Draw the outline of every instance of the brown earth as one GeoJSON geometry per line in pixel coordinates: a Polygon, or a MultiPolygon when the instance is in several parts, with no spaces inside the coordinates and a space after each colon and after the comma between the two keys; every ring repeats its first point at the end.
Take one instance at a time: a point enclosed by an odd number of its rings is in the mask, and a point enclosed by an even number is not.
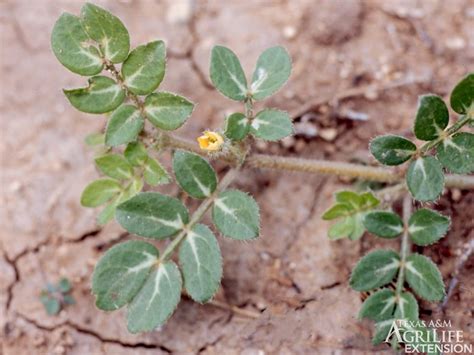
{"type": "MultiPolygon", "coordinates": [[[[82,1],[9,1],[0,2],[1,48],[1,175],[0,334],[2,354],[157,354],[161,353],[250,354],[358,354],[388,352],[388,347],[371,347],[372,324],[358,321],[356,316],[361,302],[358,294],[348,287],[348,276],[357,258],[376,246],[398,246],[366,236],[359,242],[344,241],[330,242],[327,238],[328,224],[320,219],[321,213],[330,205],[332,193],[339,188],[352,188],[351,181],[319,176],[262,171],[247,171],[235,185],[255,195],[262,212],[262,237],[253,243],[241,243],[220,238],[224,261],[224,279],[217,300],[239,308],[235,311],[183,300],[171,320],[159,331],[133,336],[126,331],[123,311],[109,314],[96,310],[90,290],[90,276],[94,265],[104,250],[119,240],[131,238],[114,223],[100,230],[95,224],[95,211],[83,209],[78,203],[83,186],[98,176],[92,164],[93,153],[83,143],[85,135],[103,129],[106,119],[74,111],[62,94],[61,88],[83,85],[84,79],[70,73],[57,62],[49,48],[49,35],[55,20],[63,10],[78,14],[82,1]],[[47,316],[37,296],[47,281],[57,281],[62,275],[72,279],[76,304],[65,309],[57,316],[47,316]]],[[[296,120],[299,135],[280,144],[257,144],[258,152],[371,163],[366,144],[374,135],[390,132],[409,134],[418,95],[429,91],[446,97],[457,80],[467,72],[474,70],[474,3],[469,0],[433,1],[320,0],[266,1],[145,1],[125,0],[98,2],[122,18],[131,33],[133,46],[157,38],[166,40],[168,47],[167,75],[161,88],[181,93],[198,104],[192,118],[179,133],[192,139],[205,128],[219,127],[225,114],[239,107],[213,90],[208,79],[209,51],[214,44],[222,44],[232,48],[242,60],[246,72],[250,72],[259,53],[270,45],[281,44],[289,49],[295,65],[288,85],[265,104],[290,111],[296,120]],[[353,120],[362,115],[367,121],[353,120]]],[[[450,190],[433,206],[454,218],[451,230],[440,244],[417,250],[432,257],[441,268],[446,285],[451,280],[461,253],[474,238],[474,192],[450,190]]],[[[459,282],[444,310],[436,304],[421,303],[422,319],[451,319],[453,329],[463,330],[466,343],[473,343],[474,261],[471,257],[459,271],[459,282]]]]}

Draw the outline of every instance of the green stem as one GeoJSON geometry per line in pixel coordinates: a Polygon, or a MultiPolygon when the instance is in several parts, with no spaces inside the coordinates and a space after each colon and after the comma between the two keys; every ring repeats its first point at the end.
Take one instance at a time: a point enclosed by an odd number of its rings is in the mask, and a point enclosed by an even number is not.
{"type": "Polygon", "coordinates": [[[162,262],[168,260],[176,249],[184,239],[189,231],[199,222],[212,205],[219,193],[226,189],[230,184],[235,179],[238,174],[239,168],[231,168],[226,174],[220,182],[214,192],[207,198],[203,201],[193,214],[189,222],[183,229],[172,241],[167,247],[161,256],[158,262],[162,262]]]}
{"type": "Polygon", "coordinates": [[[410,196],[406,195],[403,201],[403,211],[404,231],[402,237],[401,244],[400,257],[400,267],[397,280],[396,287],[396,296],[397,302],[400,297],[403,290],[405,275],[404,276],[405,270],[406,260],[410,252],[411,245],[409,237],[408,228],[408,221],[410,217],[412,209],[412,204],[410,196]]]}

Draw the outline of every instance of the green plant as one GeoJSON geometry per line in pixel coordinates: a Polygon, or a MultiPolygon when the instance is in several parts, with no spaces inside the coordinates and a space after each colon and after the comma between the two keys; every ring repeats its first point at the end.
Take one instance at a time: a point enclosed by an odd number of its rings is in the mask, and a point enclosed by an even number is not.
{"type": "MultiPolygon", "coordinates": [[[[371,319],[376,322],[376,330],[373,341],[377,345],[386,339],[394,320],[399,319],[418,320],[418,303],[413,293],[426,301],[441,301],[445,295],[445,289],[440,271],[430,259],[418,253],[411,253],[410,243],[420,246],[426,246],[435,243],[445,236],[450,226],[450,218],[427,208],[420,208],[411,215],[411,199],[405,198],[403,219],[390,210],[373,210],[380,203],[374,196],[367,193],[361,195],[348,191],[336,193],[336,203],[322,217],[328,220],[339,219],[338,223],[331,227],[329,237],[335,239],[343,238],[358,239],[367,231],[381,238],[392,239],[402,237],[400,253],[390,250],[378,250],[370,252],[360,260],[353,270],[350,281],[351,287],[358,291],[372,293],[363,304],[358,317],[371,319]],[[396,284],[394,290],[387,287],[396,277],[396,284]],[[404,287],[407,283],[412,292],[404,287]]],[[[439,96],[431,95],[421,96],[414,124],[414,134],[417,139],[427,142],[418,147],[413,142],[403,137],[390,135],[376,137],[370,144],[370,151],[379,162],[385,165],[400,165],[408,162],[408,168],[405,173],[406,185],[414,200],[422,202],[434,201],[442,194],[445,179],[443,168],[456,173],[472,173],[474,169],[474,134],[460,131],[462,127],[474,120],[474,74],[468,74],[454,89],[451,94],[451,108],[462,116],[448,128],[449,114],[447,106],[439,96]]]]}
{"type": "MultiPolygon", "coordinates": [[[[200,303],[209,301],[218,289],[222,274],[222,264],[219,246],[211,229],[200,222],[205,214],[211,209],[213,225],[223,236],[239,240],[250,240],[258,237],[260,227],[259,208],[254,199],[244,192],[228,188],[243,168],[252,167],[334,174],[388,183],[400,182],[403,176],[388,169],[344,163],[263,155],[252,153],[252,139],[275,141],[292,134],[292,121],[286,112],[270,108],[256,112],[255,104],[275,93],[287,80],[291,71],[291,60],[285,49],[278,47],[269,48],[259,56],[250,85],[237,57],[231,50],[221,46],[214,47],[211,54],[210,77],[216,89],[228,98],[242,103],[242,111],[228,115],[221,129],[205,132],[198,138],[199,146],[172,133],[186,122],[193,110],[194,104],[185,98],[168,92],[155,92],[165,74],[165,47],[163,41],[155,41],[130,50],[128,32],[120,20],[103,9],[91,4],[85,4],[79,17],[65,13],[59,18],[52,32],[52,49],[59,61],[74,73],[91,77],[86,88],[63,91],[71,104],[81,111],[98,114],[111,112],[104,134],[88,136],[87,143],[99,147],[99,155],[95,160],[97,167],[106,177],[93,182],[85,188],[80,202],[87,207],[105,206],[97,219],[102,225],[114,217],[123,228],[150,241],[170,240],[161,253],[154,244],[139,240],[127,241],[109,249],[94,268],[92,287],[98,308],[109,312],[128,305],[128,329],[132,332],[149,331],[165,323],[179,303],[183,286],[181,273],[184,278],[184,289],[191,298],[200,303]],[[151,187],[173,181],[190,197],[202,201],[191,215],[180,200],[155,192],[141,192],[145,183],[151,187]],[[212,159],[221,159],[229,164],[230,168],[223,178],[219,180],[209,161],[202,156],[212,159]],[[172,163],[174,179],[155,157],[171,149],[173,156],[172,163]],[[177,252],[180,268],[172,259],[177,252]],[[104,69],[109,76],[99,75],[104,69]]],[[[379,202],[370,192],[360,195],[348,192],[338,194],[341,206],[334,208],[332,217],[343,217],[349,227],[338,227],[354,239],[360,237],[367,212],[379,202]]],[[[413,183],[420,180],[417,159],[422,159],[434,145],[414,152],[407,159],[414,160],[409,186],[414,195],[427,200],[431,195],[413,183]]],[[[453,136],[466,122],[466,118],[459,121],[444,134],[433,138],[440,143],[453,135],[452,144],[466,146],[453,136]]],[[[450,174],[445,185],[474,188],[473,178],[450,174]]],[[[438,184],[428,191],[437,195],[441,192],[438,184]]],[[[427,164],[431,177],[431,161],[421,160],[423,168],[427,164]]],[[[395,155],[407,153],[396,144],[395,155]]],[[[341,232],[333,231],[334,238],[341,232]]]]}
{"type": "Polygon", "coordinates": [[[42,290],[40,296],[40,300],[44,307],[48,315],[55,315],[59,313],[66,305],[70,305],[75,304],[75,300],[70,294],[72,287],[70,282],[67,278],[63,278],[56,284],[47,283],[46,288],[42,290]]]}

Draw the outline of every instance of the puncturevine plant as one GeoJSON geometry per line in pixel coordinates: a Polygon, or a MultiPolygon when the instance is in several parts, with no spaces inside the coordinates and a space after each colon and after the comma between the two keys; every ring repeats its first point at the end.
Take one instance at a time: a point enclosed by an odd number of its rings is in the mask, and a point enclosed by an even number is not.
{"type": "Polygon", "coordinates": [[[252,140],[277,141],[293,133],[292,123],[288,114],[275,108],[255,109],[255,104],[277,92],[291,75],[291,59],[283,47],[269,48],[260,55],[249,84],[237,56],[227,47],[217,46],[212,49],[210,64],[210,78],[217,90],[230,99],[242,103],[242,110],[228,116],[221,128],[204,132],[196,144],[171,133],[183,125],[192,113],[194,104],[186,98],[170,92],[156,91],[165,75],[166,53],[164,41],[157,40],[131,49],[128,31],[119,19],[100,7],[88,3],[83,6],[80,16],[64,13],[57,21],[52,32],[52,49],[58,60],[73,73],[89,77],[87,87],[63,91],[69,101],[79,111],[96,114],[108,113],[108,121],[104,134],[89,136],[88,143],[102,146],[94,162],[104,177],[90,183],[83,192],[81,202],[84,207],[104,206],[97,220],[103,225],[113,218],[126,230],[149,241],[136,240],[120,243],[109,249],[96,265],[92,280],[92,289],[98,309],[112,311],[128,305],[127,323],[130,333],[150,331],[164,324],[178,305],[183,290],[198,303],[210,301],[219,288],[222,275],[222,259],[219,246],[212,230],[200,222],[209,210],[215,229],[224,236],[238,240],[252,240],[259,236],[260,222],[258,205],[248,193],[228,188],[243,168],[268,168],[345,176],[392,184],[381,191],[358,193],[344,190],[335,194],[336,203],[322,217],[328,220],[337,220],[328,233],[330,238],[358,239],[367,231],[381,238],[401,238],[401,250],[376,250],[363,257],[355,267],[349,282],[354,290],[371,293],[362,306],[360,317],[376,321],[374,343],[384,342],[393,319],[418,319],[417,297],[430,301],[441,301],[445,294],[443,281],[437,267],[428,257],[411,252],[410,243],[423,246],[437,242],[449,229],[450,219],[425,206],[411,213],[412,199],[405,198],[403,218],[391,211],[390,205],[380,203],[380,196],[391,194],[396,196],[407,195],[423,203],[436,200],[445,187],[474,188],[474,178],[463,175],[474,171],[474,134],[459,131],[474,120],[474,74],[467,75],[451,92],[451,108],[461,116],[450,126],[448,108],[440,96],[426,95],[420,98],[414,126],[414,136],[425,143],[418,146],[412,140],[396,135],[377,136],[370,144],[370,151],[380,163],[390,166],[407,164],[407,168],[392,169],[335,162],[264,155],[252,153],[252,140]],[[146,183],[148,189],[174,181],[189,197],[202,201],[192,214],[179,199],[156,192],[142,192],[146,183]],[[173,178],[155,157],[166,151],[172,151],[173,178]],[[220,180],[208,160],[223,159],[230,167],[220,180]],[[165,239],[170,241],[161,252],[150,242],[165,239]],[[395,287],[387,287],[395,279],[395,287]]]}

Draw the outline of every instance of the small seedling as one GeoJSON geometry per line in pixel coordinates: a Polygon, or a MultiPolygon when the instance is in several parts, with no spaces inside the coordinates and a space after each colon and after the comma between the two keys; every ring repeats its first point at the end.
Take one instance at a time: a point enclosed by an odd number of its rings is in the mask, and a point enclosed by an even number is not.
{"type": "MultiPolygon", "coordinates": [[[[80,203],[86,207],[104,206],[97,220],[103,225],[113,218],[127,231],[146,239],[120,243],[109,249],[96,265],[91,286],[99,310],[112,311],[127,306],[128,330],[133,333],[150,331],[164,324],[176,309],[183,289],[195,302],[204,303],[212,299],[220,286],[223,269],[220,248],[213,231],[201,221],[209,210],[215,230],[225,237],[238,240],[254,240],[260,233],[259,206],[250,194],[229,187],[245,166],[341,175],[381,182],[400,182],[401,177],[389,170],[352,164],[252,154],[252,140],[277,141],[294,133],[289,114],[275,108],[256,109],[259,102],[276,93],[290,77],[291,60],[286,50],[278,46],[267,49],[258,57],[255,69],[249,82],[236,55],[227,47],[217,46],[211,50],[210,78],[217,90],[228,98],[242,104],[242,109],[229,115],[219,128],[206,131],[197,139],[199,146],[171,133],[183,125],[193,112],[194,103],[174,93],[157,90],[165,75],[166,51],[164,42],[158,40],[130,49],[129,35],[123,23],[116,17],[100,7],[88,3],[83,6],[80,16],[65,13],[57,20],[52,33],[52,48],[58,60],[72,72],[89,77],[87,87],[63,90],[69,102],[80,111],[95,114],[108,113],[107,126],[103,134],[88,136],[87,144],[97,147],[96,166],[104,177],[90,183],[83,192],[80,203]],[[190,198],[202,201],[192,214],[180,199],[151,191],[154,186],[173,182],[190,198]],[[220,158],[230,165],[228,171],[220,180],[209,161],[220,158]],[[161,164],[158,157],[170,149],[172,156],[172,174],[161,164]],[[166,247],[160,251],[153,241],[168,240],[166,247]]],[[[351,286],[358,291],[375,291],[364,304],[360,315],[378,321],[376,339],[381,339],[389,319],[400,317],[418,317],[416,298],[404,286],[406,282],[419,297],[438,301],[444,296],[444,287],[437,267],[423,255],[409,254],[408,239],[419,245],[434,243],[445,234],[449,226],[449,218],[428,209],[420,209],[405,221],[389,211],[374,211],[381,204],[372,191],[358,193],[344,191],[336,194],[336,204],[322,217],[340,220],[330,231],[330,238],[360,239],[366,229],[383,238],[396,238],[402,235],[402,251],[382,250],[370,253],[357,265],[351,278],[351,286]],[[392,281],[398,276],[396,290],[379,289],[392,281]]],[[[431,201],[439,197],[445,184],[443,167],[455,173],[469,173],[474,169],[473,134],[458,131],[473,119],[473,74],[469,74],[452,92],[451,105],[462,117],[448,128],[448,110],[441,98],[431,95],[422,97],[415,122],[415,136],[428,142],[420,147],[406,138],[395,136],[382,136],[373,140],[369,148],[378,161],[387,165],[409,164],[406,178],[408,189],[417,201],[431,201]],[[436,148],[436,156],[429,154],[436,148]]],[[[446,179],[447,185],[472,188],[474,183],[466,177],[449,175],[446,179]]]]}
{"type": "Polygon", "coordinates": [[[47,283],[46,288],[42,290],[40,296],[40,300],[44,307],[48,315],[57,315],[65,306],[75,304],[75,299],[69,294],[72,290],[72,286],[70,282],[67,278],[63,278],[56,284],[47,283]]]}

